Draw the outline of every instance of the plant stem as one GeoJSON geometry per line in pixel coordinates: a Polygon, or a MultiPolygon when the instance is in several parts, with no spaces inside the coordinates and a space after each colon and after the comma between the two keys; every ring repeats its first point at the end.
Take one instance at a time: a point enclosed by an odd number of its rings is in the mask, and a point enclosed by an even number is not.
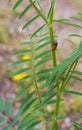
{"type": "MultiPolygon", "coordinates": [[[[59,111],[59,107],[61,96],[61,92],[59,87],[58,85],[57,92],[57,96],[55,109],[54,112],[55,110],[53,120],[51,128],[51,130],[58,130],[58,125],[57,120],[59,111]]],[[[57,0],[51,0],[52,7],[52,11],[49,18],[49,26],[50,40],[52,45],[54,41],[55,43],[56,39],[54,39],[54,34],[52,25],[53,23],[53,17],[54,9],[54,5],[56,1],[57,0]]],[[[56,56],[56,52],[54,51],[52,51],[52,56],[53,64],[54,68],[57,64],[56,56]]]]}
{"type": "MultiPolygon", "coordinates": [[[[50,39],[52,45],[55,39],[54,38],[53,28],[52,25],[50,26],[49,27],[50,39]]],[[[54,51],[52,51],[52,56],[53,64],[54,68],[57,64],[56,61],[56,52],[54,51]]]]}
{"type": "Polygon", "coordinates": [[[45,22],[47,25],[48,23],[48,22],[46,18],[37,7],[32,0],[29,0],[32,5],[37,12],[45,22]]]}
{"type": "MultiPolygon", "coordinates": [[[[54,5],[56,0],[52,1],[51,0],[52,9],[51,13],[49,17],[49,27],[48,25],[49,29],[50,36],[51,46],[55,40],[56,41],[54,38],[53,24],[52,26],[53,23],[53,19],[54,9],[54,5]]],[[[52,51],[52,56],[53,64],[54,68],[57,64],[56,61],[56,52],[54,51],[52,51]]]]}
{"type": "Polygon", "coordinates": [[[6,118],[6,122],[7,120],[10,124],[11,122],[11,121],[5,114],[1,113],[0,114],[5,120],[6,118]]]}
{"type": "Polygon", "coordinates": [[[56,105],[54,115],[54,117],[52,125],[51,130],[58,130],[58,126],[57,121],[59,111],[59,107],[61,95],[60,90],[59,91],[57,94],[56,105]]]}
{"type": "MultiPolygon", "coordinates": [[[[36,45],[33,45],[32,48],[33,52],[32,53],[32,74],[33,72],[32,76],[33,75],[32,79],[35,87],[37,98],[38,96],[39,104],[43,103],[42,102],[42,100],[39,89],[38,88],[38,87],[35,74],[35,69],[34,65],[35,59],[34,60],[35,51],[35,47],[34,46],[36,45]]],[[[43,125],[44,125],[45,129],[46,130],[48,130],[48,128],[45,114],[45,111],[42,107],[41,112],[42,112],[44,116],[43,117],[44,121],[45,121],[43,125]]]]}

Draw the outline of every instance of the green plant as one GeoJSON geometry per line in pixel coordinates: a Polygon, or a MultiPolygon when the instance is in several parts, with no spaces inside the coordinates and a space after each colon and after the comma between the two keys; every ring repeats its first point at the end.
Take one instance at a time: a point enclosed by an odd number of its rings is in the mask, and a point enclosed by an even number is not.
{"type": "MultiPolygon", "coordinates": [[[[57,39],[56,30],[54,31],[53,23],[56,22],[70,26],[78,28],[82,28],[82,26],[77,24],[72,23],[71,24],[70,19],[74,19],[78,21],[82,22],[81,17],[82,19],[82,15],[80,12],[77,17],[74,16],[69,19],[62,19],[54,20],[54,7],[56,0],[50,0],[50,5],[49,10],[47,16],[45,13],[41,5],[41,1],[39,0],[29,0],[27,4],[27,6],[24,10],[20,15],[19,18],[22,18],[29,10],[33,8],[36,12],[35,16],[26,23],[23,27],[23,29],[27,28],[31,24],[40,17],[43,21],[45,23],[34,32],[30,34],[29,35],[29,41],[22,43],[21,45],[26,47],[29,49],[23,49],[15,53],[16,56],[28,55],[32,58],[28,59],[24,59],[17,61],[13,64],[14,67],[17,66],[20,68],[17,72],[14,72],[13,76],[19,74],[25,73],[26,74],[22,79],[22,81],[26,79],[28,84],[23,88],[22,88],[21,92],[17,95],[16,100],[21,99],[23,99],[23,102],[22,102],[18,112],[17,113],[12,122],[14,122],[9,125],[10,127],[5,130],[10,130],[14,123],[15,124],[18,120],[18,125],[17,130],[38,130],[37,125],[42,125],[43,129],[46,130],[58,130],[58,121],[59,119],[63,120],[64,119],[63,115],[59,115],[60,103],[65,100],[62,97],[63,94],[71,94],[78,95],[82,96],[82,93],[76,91],[66,90],[66,87],[69,82],[71,78],[73,78],[77,80],[82,81],[82,78],[79,76],[82,76],[82,72],[80,72],[77,70],[75,70],[79,59],[82,55],[82,40],[80,43],[79,47],[77,47],[75,42],[70,39],[66,38],[66,40],[74,46],[74,49],[71,55],[64,60],[61,64],[57,65],[56,53],[57,43],[58,45],[57,39]],[[55,107],[53,113],[48,113],[45,109],[47,105],[52,105],[52,103],[55,107]],[[29,65],[25,68],[21,68],[21,65],[25,63],[29,65]],[[52,62],[53,65],[49,68],[46,64],[50,62],[52,62]],[[29,92],[28,92],[33,86],[33,91],[29,92]],[[47,67],[44,69],[45,65],[47,67]],[[29,81],[30,78],[30,83],[29,81]]],[[[18,0],[15,4],[13,8],[14,11],[23,2],[25,2],[23,0],[18,0]]],[[[78,34],[70,34],[70,37],[78,37],[82,38],[82,36],[78,34]]],[[[74,122],[74,126],[76,129],[77,122],[74,122]]],[[[79,123],[78,126],[80,126],[79,123]]]]}

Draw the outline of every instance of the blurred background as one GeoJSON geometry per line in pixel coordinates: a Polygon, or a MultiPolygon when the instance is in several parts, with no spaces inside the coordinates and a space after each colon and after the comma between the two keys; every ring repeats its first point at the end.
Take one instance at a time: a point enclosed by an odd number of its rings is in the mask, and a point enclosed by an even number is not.
{"type": "MultiPolygon", "coordinates": [[[[20,75],[19,77],[13,77],[11,76],[14,71],[16,71],[17,68],[12,69],[14,68],[10,65],[15,61],[16,61],[17,57],[13,56],[14,52],[20,49],[20,43],[24,41],[28,40],[28,32],[33,32],[38,26],[42,24],[42,21],[37,21],[33,23],[31,27],[23,31],[22,30],[22,25],[24,25],[29,18],[35,13],[34,11],[30,12],[27,14],[20,20],[18,17],[20,13],[26,6],[27,0],[25,0],[20,8],[18,8],[14,11],[12,11],[13,3],[17,1],[15,0],[11,0],[14,2],[8,3],[7,0],[0,0],[0,97],[4,97],[5,99],[5,104],[9,98],[10,98],[14,99],[16,95],[20,90],[23,86],[25,84],[18,79],[20,79],[20,75]]],[[[73,96],[65,95],[65,103],[61,104],[61,108],[60,113],[68,115],[69,117],[65,119],[66,120],[60,122],[60,130],[67,130],[67,128],[70,128],[70,130],[73,130],[71,122],[73,120],[77,120],[76,116],[75,118],[75,113],[79,113],[82,114],[82,97],[78,96],[78,97],[73,96]]],[[[67,38],[70,33],[74,33],[76,32],[81,35],[82,35],[82,29],[79,29],[79,30],[72,27],[64,26],[63,24],[63,26],[57,23],[55,24],[54,25],[57,32],[58,38],[59,47],[58,45],[57,53],[58,63],[60,63],[72,52],[73,48],[74,47],[67,42],[63,39],[67,38]]],[[[75,0],[57,0],[56,6],[55,9],[55,15],[54,15],[56,19],[63,18],[68,18],[71,16],[75,15],[79,12],[82,12],[82,1],[80,0],[79,1],[75,0]]],[[[77,90],[81,92],[82,90],[82,82],[72,80],[69,84],[68,88],[69,87],[73,90],[77,90]]],[[[20,102],[15,102],[13,105],[13,113],[12,117],[16,112],[20,105],[20,102]]],[[[42,0],[43,6],[44,7],[46,12],[47,12],[49,4],[49,0],[42,0]]],[[[77,67],[78,70],[82,71],[82,60],[81,58],[77,67]]],[[[78,45],[81,39],[75,38],[74,40],[78,45]]],[[[52,107],[48,106],[47,110],[50,112],[51,110],[52,112],[52,107]]],[[[0,127],[0,130],[2,130],[2,127],[0,127]]],[[[25,57],[26,56],[22,57],[25,58],[25,57]]],[[[78,120],[79,122],[81,121],[79,120],[78,120]]]]}

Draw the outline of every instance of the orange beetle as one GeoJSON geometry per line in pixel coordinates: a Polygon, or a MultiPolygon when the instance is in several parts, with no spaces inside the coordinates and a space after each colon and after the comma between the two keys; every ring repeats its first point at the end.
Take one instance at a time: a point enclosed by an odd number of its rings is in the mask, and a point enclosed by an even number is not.
{"type": "Polygon", "coordinates": [[[56,42],[53,42],[53,44],[51,46],[52,51],[55,51],[58,45],[58,42],[54,41],[56,42]]]}

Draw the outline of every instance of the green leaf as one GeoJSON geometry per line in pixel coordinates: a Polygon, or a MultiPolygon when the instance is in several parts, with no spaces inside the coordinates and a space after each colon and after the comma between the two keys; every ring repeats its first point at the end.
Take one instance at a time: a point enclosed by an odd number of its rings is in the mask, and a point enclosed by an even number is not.
{"type": "Polygon", "coordinates": [[[35,49],[36,51],[45,47],[51,44],[49,43],[51,42],[47,42],[45,43],[40,45],[35,49]]]}
{"type": "Polygon", "coordinates": [[[29,59],[25,59],[27,60],[20,60],[13,63],[12,66],[15,66],[26,63],[32,61],[29,59]]]}
{"type": "Polygon", "coordinates": [[[79,12],[78,14],[81,16],[82,16],[82,13],[79,12]]]}
{"type": "Polygon", "coordinates": [[[62,91],[67,94],[71,94],[79,96],[82,96],[82,93],[75,91],[62,91]]]}
{"type": "Polygon", "coordinates": [[[21,50],[14,53],[15,56],[19,56],[27,54],[32,52],[32,50],[21,50]]]}
{"type": "Polygon", "coordinates": [[[5,127],[4,126],[3,130],[11,130],[12,126],[10,125],[9,125],[5,127]]]}
{"type": "Polygon", "coordinates": [[[8,2],[11,2],[11,0],[8,0],[8,2]]]}
{"type": "Polygon", "coordinates": [[[28,94],[28,95],[24,97],[24,100],[20,108],[21,111],[22,107],[22,106],[26,106],[26,104],[27,104],[35,97],[33,97],[35,93],[35,91],[32,92],[28,94]]]}
{"type": "Polygon", "coordinates": [[[46,51],[42,53],[35,57],[35,60],[39,58],[42,58],[44,56],[49,56],[50,53],[51,55],[51,50],[47,50],[49,51],[46,51]]]}
{"type": "Polygon", "coordinates": [[[73,45],[75,48],[77,46],[75,42],[70,39],[64,39],[73,45]]]}
{"type": "Polygon", "coordinates": [[[70,18],[77,21],[82,22],[82,19],[78,17],[71,16],[70,18]]]}
{"type": "MultiPolygon", "coordinates": [[[[76,80],[82,81],[82,78],[80,78],[78,76],[71,76],[71,78],[75,79],[76,80]]],[[[70,77],[70,76],[69,76],[70,77]]]]}
{"type": "Polygon", "coordinates": [[[35,106],[36,106],[37,100],[39,99],[35,98],[33,100],[28,103],[26,107],[26,111],[29,110],[35,106]]]}
{"type": "Polygon", "coordinates": [[[69,36],[75,37],[79,37],[82,38],[82,35],[76,34],[70,34],[69,36]]]}
{"type": "Polygon", "coordinates": [[[6,104],[6,109],[5,113],[8,118],[11,114],[12,112],[12,99],[9,99],[7,105],[6,104]]]}
{"type": "Polygon", "coordinates": [[[73,121],[73,125],[80,129],[82,128],[82,125],[78,124],[80,123],[74,122],[73,121]]]}
{"type": "Polygon", "coordinates": [[[43,25],[39,28],[33,33],[31,34],[31,38],[35,36],[39,31],[41,31],[42,28],[44,28],[45,24],[43,25]]]}
{"type": "Polygon", "coordinates": [[[75,74],[82,75],[82,72],[74,70],[75,71],[70,71],[73,72],[75,74]]]}
{"type": "Polygon", "coordinates": [[[28,129],[29,127],[29,129],[34,127],[40,123],[42,121],[36,121],[32,122],[29,122],[32,124],[28,125],[30,124],[26,125],[26,129],[28,129]]]}
{"type": "Polygon", "coordinates": [[[29,41],[21,43],[21,45],[29,45],[30,44],[31,45],[35,43],[31,41],[29,41]]]}
{"type": "Polygon", "coordinates": [[[49,36],[49,32],[46,31],[45,33],[45,30],[40,30],[44,32],[41,32],[40,37],[41,38],[42,37],[49,36]]]}
{"type": "Polygon", "coordinates": [[[27,27],[39,17],[39,15],[38,15],[34,17],[24,25],[22,29],[25,29],[27,27]]]}
{"type": "Polygon", "coordinates": [[[49,73],[51,70],[52,69],[45,69],[43,70],[39,71],[35,74],[37,75],[40,75],[49,73]]]}
{"type": "MultiPolygon", "coordinates": [[[[36,103],[36,99],[34,99],[34,97],[32,101],[32,97],[34,94],[34,92],[33,92],[29,94],[25,97],[24,96],[25,99],[23,103],[21,105],[18,112],[17,113],[14,117],[13,122],[14,123],[16,123],[23,113],[24,115],[25,111],[27,113],[26,111],[29,109],[30,112],[31,110],[31,106],[32,108],[35,104],[36,103]],[[28,107],[29,105],[30,109],[28,107]]],[[[28,87],[29,87],[28,90],[30,87],[30,83],[28,87]]],[[[17,97],[20,98],[20,97],[21,96],[17,97]]],[[[22,91],[21,90],[21,92],[22,92],[22,91]]],[[[26,90],[26,92],[27,92],[27,91],[26,90]]],[[[20,123],[21,123],[21,122],[20,121],[20,123]]]]}
{"type": "Polygon", "coordinates": [[[63,120],[67,118],[67,116],[59,116],[57,120],[63,120]]]}
{"type": "Polygon", "coordinates": [[[14,6],[13,9],[14,10],[24,1],[22,0],[18,0],[14,6]]]}
{"type": "Polygon", "coordinates": [[[4,108],[4,98],[0,98],[0,112],[3,112],[4,108]]]}
{"type": "Polygon", "coordinates": [[[82,48],[82,39],[79,46],[79,50],[80,49],[82,48]]]}
{"type": "Polygon", "coordinates": [[[18,126],[18,130],[24,129],[27,130],[29,129],[30,130],[30,128],[32,128],[37,125],[39,125],[37,124],[41,122],[39,121],[38,121],[34,118],[30,119],[29,122],[28,120],[26,124],[24,123],[25,124],[21,124],[18,126]]]}
{"type": "Polygon", "coordinates": [[[40,77],[37,81],[37,82],[41,82],[46,80],[46,76],[44,76],[40,77]]]}
{"type": "Polygon", "coordinates": [[[48,12],[47,19],[48,19],[52,16],[50,15],[54,15],[53,14],[54,2],[55,1],[51,1],[51,5],[48,12]]]}
{"type": "MultiPolygon", "coordinates": [[[[47,99],[39,105],[38,109],[40,110],[47,106],[48,105],[50,101],[48,101],[47,99]]],[[[56,100],[54,100],[54,103],[56,103],[56,100]]]]}
{"type": "Polygon", "coordinates": [[[13,120],[13,124],[15,124],[17,122],[21,115],[21,111],[18,111],[14,117],[13,120]]]}
{"type": "Polygon", "coordinates": [[[0,119],[0,125],[4,124],[6,121],[6,119],[0,119]]]}
{"type": "Polygon", "coordinates": [[[46,59],[39,62],[35,65],[35,67],[39,67],[45,64],[51,60],[51,58],[46,58],[46,59]]]}
{"type": "MultiPolygon", "coordinates": [[[[25,106],[21,106],[19,110],[19,111],[16,116],[17,116],[18,119],[20,117],[21,115],[23,120],[27,115],[28,117],[28,113],[29,114],[31,114],[32,110],[33,112],[38,102],[38,100],[39,99],[35,98],[30,99],[32,98],[30,97],[34,95],[34,92],[33,92],[29,95],[31,96],[26,96],[28,97],[26,98],[31,100],[27,100],[29,101],[27,102],[24,101],[23,105],[25,106]],[[19,113],[19,114],[18,115],[18,113],[19,113]]],[[[30,116],[31,116],[32,115],[30,115],[30,116]]],[[[29,119],[30,118],[28,118],[28,119],[29,119]]]]}
{"type": "Polygon", "coordinates": [[[81,120],[82,120],[82,115],[77,115],[81,120]]]}
{"type": "Polygon", "coordinates": [[[27,12],[31,7],[33,5],[29,4],[20,15],[19,18],[21,18],[26,14],[24,13],[28,13],[27,12]]]}
{"type": "Polygon", "coordinates": [[[77,51],[75,50],[71,55],[71,56],[66,59],[60,64],[54,68],[52,69],[52,73],[51,73],[49,77],[48,75],[48,79],[47,81],[50,85],[54,80],[58,80],[57,79],[62,77],[62,76],[68,68],[70,65],[74,64],[76,60],[77,60],[81,57],[82,53],[82,49],[78,49],[77,51]]]}
{"type": "Polygon", "coordinates": [[[69,22],[69,19],[59,19],[57,20],[53,20],[53,22],[57,22],[58,20],[59,23],[64,22],[69,22]]]}
{"type": "Polygon", "coordinates": [[[43,38],[38,41],[40,44],[40,42],[44,42],[45,41],[50,42],[50,37],[48,36],[43,38]]]}
{"type": "Polygon", "coordinates": [[[29,71],[31,68],[21,68],[23,69],[18,70],[11,75],[13,76],[18,75],[29,71]]]}
{"type": "Polygon", "coordinates": [[[70,26],[78,28],[82,28],[82,26],[81,26],[77,24],[73,24],[71,23],[58,20],[54,20],[54,22],[56,22],[70,26]]]}
{"type": "Polygon", "coordinates": [[[23,96],[29,89],[32,85],[33,84],[29,84],[23,88],[16,97],[16,99],[20,99],[22,96],[23,98],[23,96]]]}

